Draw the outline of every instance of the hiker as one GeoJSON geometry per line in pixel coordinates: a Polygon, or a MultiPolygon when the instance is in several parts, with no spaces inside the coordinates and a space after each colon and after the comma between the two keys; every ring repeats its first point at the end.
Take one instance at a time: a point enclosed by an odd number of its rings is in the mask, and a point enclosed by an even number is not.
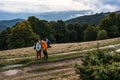
{"type": "Polygon", "coordinates": [[[48,46],[48,48],[51,48],[50,43],[51,45],[51,41],[46,38],[46,42],[48,46]]]}
{"type": "Polygon", "coordinates": [[[41,47],[42,49],[40,40],[38,40],[37,43],[36,42],[34,49],[35,47],[36,52],[36,56],[37,60],[39,56],[41,60],[41,47]]]}
{"type": "Polygon", "coordinates": [[[44,59],[47,60],[48,58],[47,48],[48,49],[47,43],[45,39],[44,38],[41,42],[42,44],[42,48],[44,56],[44,59]]]}

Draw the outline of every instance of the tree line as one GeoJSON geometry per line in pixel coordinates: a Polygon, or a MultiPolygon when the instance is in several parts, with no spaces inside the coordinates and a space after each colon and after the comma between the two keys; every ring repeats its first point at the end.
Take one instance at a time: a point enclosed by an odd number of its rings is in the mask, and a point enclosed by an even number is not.
{"type": "Polygon", "coordinates": [[[119,37],[120,35],[120,14],[112,13],[108,16],[109,17],[103,19],[99,24],[100,25],[94,26],[96,25],[90,25],[85,23],[81,24],[67,24],[63,21],[61,20],[55,21],[51,21],[49,22],[45,20],[39,20],[41,19],[34,17],[36,16],[30,16],[27,20],[20,22],[16,24],[11,28],[7,28],[7,29],[0,32],[0,50],[8,49],[12,49],[17,48],[26,47],[34,45],[35,41],[39,39],[48,38],[53,43],[59,43],[76,42],[80,42],[87,41],[98,40],[110,38],[119,37]]]}

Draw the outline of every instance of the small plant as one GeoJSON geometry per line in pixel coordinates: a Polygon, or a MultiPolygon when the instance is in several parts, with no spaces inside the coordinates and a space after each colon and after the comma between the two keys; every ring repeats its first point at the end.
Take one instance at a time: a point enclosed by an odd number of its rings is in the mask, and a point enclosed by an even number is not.
{"type": "Polygon", "coordinates": [[[81,65],[77,64],[75,65],[76,71],[76,73],[80,75],[80,79],[81,78],[84,80],[119,80],[120,78],[120,61],[118,61],[119,59],[120,58],[116,56],[120,56],[120,53],[110,53],[106,51],[102,51],[98,49],[98,50],[92,53],[90,53],[82,59],[83,63],[81,65]]]}

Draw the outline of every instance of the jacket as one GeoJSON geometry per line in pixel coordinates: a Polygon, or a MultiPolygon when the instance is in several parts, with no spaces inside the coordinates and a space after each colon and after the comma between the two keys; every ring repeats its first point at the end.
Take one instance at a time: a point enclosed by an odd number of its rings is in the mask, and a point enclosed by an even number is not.
{"type": "Polygon", "coordinates": [[[42,49],[46,51],[47,51],[48,47],[46,41],[42,41],[42,49]]]}

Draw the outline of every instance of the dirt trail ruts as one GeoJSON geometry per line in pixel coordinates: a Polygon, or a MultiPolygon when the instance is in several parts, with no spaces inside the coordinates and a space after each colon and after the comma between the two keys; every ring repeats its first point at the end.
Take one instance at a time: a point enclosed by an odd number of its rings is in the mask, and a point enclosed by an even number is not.
{"type": "Polygon", "coordinates": [[[8,76],[2,73],[1,74],[3,79],[1,80],[9,79],[10,80],[14,80],[15,77],[15,79],[19,78],[23,78],[24,75],[24,78],[29,77],[32,75],[35,76],[33,75],[37,73],[31,72],[28,71],[39,68],[47,68],[56,66],[69,65],[71,65],[67,67],[67,68],[53,70],[43,71],[38,72],[39,75],[47,74],[52,72],[56,72],[57,70],[60,71],[64,71],[64,69],[66,70],[70,68],[73,72],[74,71],[74,67],[75,63],[81,63],[81,58],[73,58],[75,59],[71,59],[62,61],[55,62],[45,63],[35,64],[25,67],[19,69],[17,69],[21,72],[15,75],[8,76]]]}
{"type": "Polygon", "coordinates": [[[40,78],[37,80],[44,80],[42,79],[48,80],[51,76],[52,78],[56,77],[57,76],[57,77],[61,75],[62,76],[70,74],[74,74],[73,73],[75,74],[74,68],[64,68],[62,69],[50,70],[48,71],[35,73],[28,73],[24,75],[13,78],[11,79],[16,80],[25,80],[23,79],[28,80],[30,80],[28,79],[35,80],[32,78],[38,78],[36,77],[40,78]],[[59,74],[56,73],[60,73],[58,72],[63,72],[59,74]],[[56,74],[57,74],[58,75],[54,75],[56,74]],[[66,72],[68,73],[65,73],[66,72]],[[54,76],[55,77],[53,77],[53,76],[54,76]]]}

